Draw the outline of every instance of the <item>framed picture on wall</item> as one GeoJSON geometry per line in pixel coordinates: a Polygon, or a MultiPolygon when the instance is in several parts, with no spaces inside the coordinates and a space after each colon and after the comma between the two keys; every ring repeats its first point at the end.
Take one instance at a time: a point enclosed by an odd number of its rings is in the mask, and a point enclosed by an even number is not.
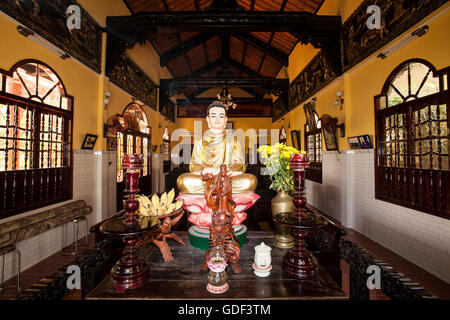
{"type": "Polygon", "coordinates": [[[316,129],[317,125],[317,120],[315,108],[315,100],[313,100],[307,103],[303,106],[306,118],[307,123],[310,131],[316,129]]]}
{"type": "Polygon", "coordinates": [[[369,135],[361,135],[363,136],[358,136],[358,138],[361,148],[366,149],[371,149],[373,148],[373,144],[372,143],[369,135]]]}
{"type": "Polygon", "coordinates": [[[353,137],[349,137],[348,140],[349,144],[351,149],[360,149],[361,147],[359,140],[357,136],[353,137]]]}
{"type": "Polygon", "coordinates": [[[287,136],[286,131],[283,125],[280,129],[279,136],[279,142],[282,143],[286,144],[287,136]]]}
{"type": "Polygon", "coordinates": [[[82,149],[93,149],[95,145],[97,139],[97,135],[90,134],[86,134],[86,135],[82,144],[81,150],[82,149]]]}
{"type": "Polygon", "coordinates": [[[106,148],[107,146],[107,151],[116,151],[117,143],[117,139],[112,137],[107,137],[107,143],[106,148]]]}
{"type": "Polygon", "coordinates": [[[300,130],[292,130],[291,132],[292,146],[298,150],[301,150],[301,143],[300,134],[300,130]]]}
{"type": "Polygon", "coordinates": [[[323,135],[327,151],[331,151],[338,150],[338,142],[336,133],[337,127],[336,129],[337,118],[332,118],[329,114],[325,114],[321,116],[321,123],[323,135]]]}

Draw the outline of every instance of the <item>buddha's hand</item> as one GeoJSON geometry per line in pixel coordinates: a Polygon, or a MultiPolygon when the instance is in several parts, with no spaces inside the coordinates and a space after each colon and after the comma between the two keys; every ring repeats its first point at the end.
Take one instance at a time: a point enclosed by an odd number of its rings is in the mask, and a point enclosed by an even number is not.
{"type": "Polygon", "coordinates": [[[213,168],[208,167],[204,168],[201,172],[201,175],[205,175],[209,173],[214,174],[212,175],[216,175],[219,174],[220,170],[220,168],[213,168]]]}

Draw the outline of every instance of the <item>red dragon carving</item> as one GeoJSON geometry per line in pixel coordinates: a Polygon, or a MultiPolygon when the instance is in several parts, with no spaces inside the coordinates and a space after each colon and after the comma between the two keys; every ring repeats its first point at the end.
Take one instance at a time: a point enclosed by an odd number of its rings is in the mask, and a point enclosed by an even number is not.
{"type": "Polygon", "coordinates": [[[213,212],[212,216],[212,220],[210,228],[210,249],[206,250],[204,262],[202,266],[203,270],[207,270],[207,259],[211,249],[216,246],[222,246],[227,257],[227,261],[230,263],[234,273],[241,273],[241,268],[239,264],[240,252],[240,248],[231,223],[233,219],[235,203],[232,199],[232,192],[231,179],[228,175],[228,170],[226,165],[221,165],[219,174],[215,176],[210,173],[202,175],[202,180],[206,182],[205,193],[206,202],[213,212]]]}

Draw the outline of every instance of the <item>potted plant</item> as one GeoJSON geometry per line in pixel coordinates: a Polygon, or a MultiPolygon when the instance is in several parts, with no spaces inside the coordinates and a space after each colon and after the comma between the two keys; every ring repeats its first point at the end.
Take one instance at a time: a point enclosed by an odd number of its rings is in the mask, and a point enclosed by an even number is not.
{"type": "MultiPolygon", "coordinates": [[[[266,168],[266,172],[270,176],[271,182],[270,189],[278,191],[277,192],[276,196],[271,200],[272,216],[282,212],[289,212],[294,210],[292,199],[289,192],[294,190],[294,183],[292,173],[289,166],[289,162],[292,154],[299,153],[307,153],[304,151],[300,151],[295,148],[286,145],[282,143],[277,143],[271,146],[267,145],[260,146],[257,150],[261,157],[266,168]]],[[[290,228],[279,225],[275,222],[276,232],[274,245],[281,248],[289,248],[293,247],[293,239],[290,235],[290,228]]]]}

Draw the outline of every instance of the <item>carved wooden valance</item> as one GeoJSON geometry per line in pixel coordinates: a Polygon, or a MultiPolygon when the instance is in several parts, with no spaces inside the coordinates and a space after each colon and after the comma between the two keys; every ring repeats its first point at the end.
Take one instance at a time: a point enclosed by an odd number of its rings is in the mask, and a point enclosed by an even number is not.
{"type": "Polygon", "coordinates": [[[275,100],[272,105],[272,120],[273,122],[279,119],[285,114],[289,111],[289,108],[287,95],[282,95],[275,100]]]}
{"type": "Polygon", "coordinates": [[[26,0],[4,0],[0,2],[0,10],[57,46],[86,65],[97,73],[101,73],[102,45],[102,28],[95,21],[76,1],[70,0],[24,1],[26,0]],[[81,29],[77,29],[69,30],[66,23],[68,18],[66,11],[70,5],[79,5],[81,13],[81,29]]]}
{"type": "Polygon", "coordinates": [[[124,54],[117,59],[117,64],[113,66],[107,75],[112,82],[136,98],[140,100],[148,106],[156,111],[157,111],[157,87],[149,77],[125,54],[124,54]]]}
{"type": "Polygon", "coordinates": [[[175,105],[170,99],[166,92],[160,89],[159,94],[159,111],[161,115],[162,115],[168,119],[173,122],[175,122],[175,105]]]}
{"type": "Polygon", "coordinates": [[[310,62],[290,84],[289,87],[289,111],[306,100],[321,89],[323,88],[340,75],[335,69],[325,54],[321,50],[310,62]]]}
{"type": "Polygon", "coordinates": [[[371,0],[364,0],[343,25],[342,30],[343,61],[344,71],[349,69],[375,52],[406,31],[424,18],[447,2],[447,0],[405,0],[401,1],[371,0]],[[380,7],[381,11],[381,29],[369,29],[366,22],[370,15],[366,13],[367,9],[370,5],[376,5],[380,7]]]}

